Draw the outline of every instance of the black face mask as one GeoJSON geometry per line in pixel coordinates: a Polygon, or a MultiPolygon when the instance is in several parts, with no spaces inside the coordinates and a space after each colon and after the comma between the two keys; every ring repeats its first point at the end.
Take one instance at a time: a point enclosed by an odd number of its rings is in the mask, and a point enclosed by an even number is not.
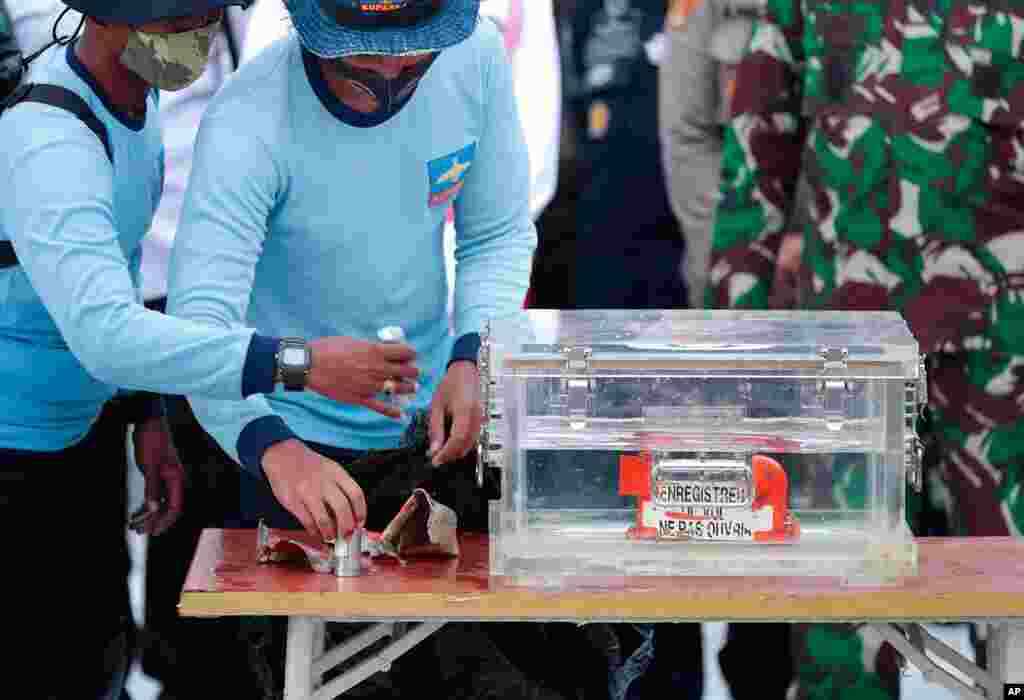
{"type": "Polygon", "coordinates": [[[329,65],[338,78],[349,81],[354,87],[373,99],[377,106],[370,114],[377,117],[389,118],[399,111],[413,94],[417,86],[439,54],[433,52],[427,59],[404,69],[395,77],[387,78],[374,71],[353,66],[341,59],[331,61],[329,65]]]}

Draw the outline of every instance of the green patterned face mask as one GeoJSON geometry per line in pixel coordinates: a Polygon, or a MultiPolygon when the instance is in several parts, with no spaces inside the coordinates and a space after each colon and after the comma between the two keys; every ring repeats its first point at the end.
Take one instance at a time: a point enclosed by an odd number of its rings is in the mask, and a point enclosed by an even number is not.
{"type": "Polygon", "coordinates": [[[200,77],[208,62],[211,44],[219,24],[215,22],[199,29],[170,34],[159,34],[133,31],[120,57],[121,63],[153,86],[162,90],[175,91],[188,86],[200,77]]]}

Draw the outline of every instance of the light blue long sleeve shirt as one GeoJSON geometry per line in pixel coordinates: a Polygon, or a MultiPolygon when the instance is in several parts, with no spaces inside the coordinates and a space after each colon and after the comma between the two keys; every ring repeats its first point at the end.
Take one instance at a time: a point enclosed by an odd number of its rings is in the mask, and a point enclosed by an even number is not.
{"type": "MultiPolygon", "coordinates": [[[[383,124],[348,108],[329,91],[317,60],[303,49],[293,33],[243,65],[212,102],[200,128],[192,174],[171,263],[168,313],[223,327],[248,325],[265,335],[311,337],[338,335],[374,340],[383,325],[400,325],[416,351],[421,378],[413,409],[426,407],[452,356],[453,339],[480,332],[486,321],[522,308],[537,236],[529,212],[529,164],[501,35],[493,22],[482,19],[471,38],[441,53],[402,110],[383,124]],[[457,232],[454,328],[449,328],[442,240],[446,209],[453,202],[457,232]]],[[[387,448],[398,444],[403,425],[360,406],[344,405],[310,392],[278,392],[241,401],[213,401],[190,396],[197,418],[224,450],[252,472],[261,475],[261,457],[269,445],[295,434],[302,440],[355,449],[387,448]]]]}
{"type": "Polygon", "coordinates": [[[106,127],[114,156],[111,164],[98,137],[69,111],[30,102],[10,107],[0,120],[0,240],[11,240],[21,265],[0,270],[0,447],[47,452],[63,449],[83,438],[116,388],[146,390],[161,393],[202,393],[224,399],[245,397],[243,372],[248,371],[248,391],[273,389],[274,341],[254,342],[253,330],[214,328],[148,311],[136,301],[141,240],[148,230],[163,187],[163,153],[157,104],[153,94],[148,97],[144,119],[135,119],[114,107],[86,67],[77,58],[73,46],[53,48],[34,62],[28,80],[62,86],[81,96],[106,127]],[[260,349],[249,356],[250,345],[260,349]]]}

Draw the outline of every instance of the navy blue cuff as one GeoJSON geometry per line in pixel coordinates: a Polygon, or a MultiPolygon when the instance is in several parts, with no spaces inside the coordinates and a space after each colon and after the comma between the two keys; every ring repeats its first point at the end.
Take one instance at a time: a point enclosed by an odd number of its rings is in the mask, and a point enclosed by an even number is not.
{"type": "Polygon", "coordinates": [[[458,338],[454,344],[451,357],[446,368],[451,366],[452,363],[459,361],[469,361],[476,365],[477,363],[481,341],[480,334],[475,332],[465,334],[458,338]]]}
{"type": "Polygon", "coordinates": [[[296,435],[291,431],[280,416],[273,415],[261,417],[247,424],[240,433],[237,444],[237,449],[241,465],[248,471],[262,481],[266,478],[262,468],[262,459],[266,451],[275,444],[291,439],[297,439],[296,435]]]}
{"type": "Polygon", "coordinates": [[[281,339],[254,334],[251,339],[243,369],[242,382],[242,394],[243,398],[256,394],[270,393],[274,391],[277,360],[277,356],[281,339]]]}

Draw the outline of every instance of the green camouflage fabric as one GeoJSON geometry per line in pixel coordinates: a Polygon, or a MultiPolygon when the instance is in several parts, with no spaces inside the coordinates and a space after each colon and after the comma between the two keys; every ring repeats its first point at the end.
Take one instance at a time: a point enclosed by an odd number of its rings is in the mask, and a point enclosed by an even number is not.
{"type": "MultiPolygon", "coordinates": [[[[776,256],[783,232],[803,232],[803,309],[900,310],[932,363],[929,375],[930,429],[922,436],[939,457],[926,476],[957,533],[975,535],[1019,535],[1024,524],[1024,260],[1024,8],[1022,0],[768,0],[740,66],[723,148],[721,197],[716,214],[706,305],[712,308],[767,308],[776,256]],[[793,205],[799,177],[810,187],[805,208],[793,205]]],[[[871,697],[847,689],[872,678],[885,690],[860,633],[860,653],[849,629],[835,628],[808,635],[798,670],[800,698],[871,697]]]]}
{"type": "Polygon", "coordinates": [[[768,303],[775,256],[782,233],[802,222],[807,309],[901,310],[924,351],[941,358],[942,372],[929,377],[936,439],[949,450],[947,470],[954,501],[978,503],[976,490],[995,489],[1000,495],[994,510],[965,520],[965,529],[975,535],[1019,534],[1024,517],[1019,485],[1024,452],[1024,65],[1024,2],[949,0],[803,0],[769,0],[739,68],[732,117],[725,136],[720,203],[716,217],[708,302],[715,307],[764,308],[768,303]],[[811,188],[806,212],[792,207],[796,178],[803,177],[811,188]]]}
{"type": "Polygon", "coordinates": [[[201,76],[207,64],[213,39],[219,28],[219,22],[191,31],[168,34],[145,33],[137,31],[131,33],[120,58],[122,64],[140,76],[150,84],[162,90],[179,90],[191,84],[201,76]]]}

